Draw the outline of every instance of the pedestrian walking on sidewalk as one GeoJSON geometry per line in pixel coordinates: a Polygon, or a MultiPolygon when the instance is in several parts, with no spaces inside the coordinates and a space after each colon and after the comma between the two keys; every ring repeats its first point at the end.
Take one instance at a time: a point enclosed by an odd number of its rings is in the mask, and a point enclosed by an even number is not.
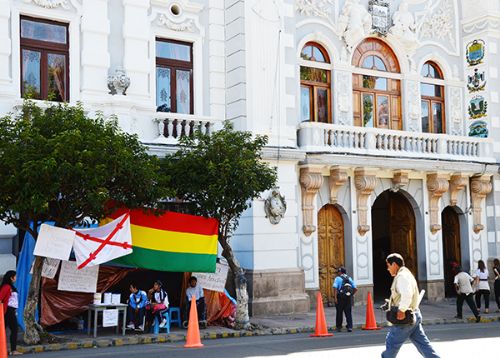
{"type": "Polygon", "coordinates": [[[481,297],[484,297],[485,304],[485,308],[484,312],[489,314],[489,303],[490,289],[488,281],[489,272],[488,271],[483,260],[478,260],[478,268],[473,276],[475,279],[475,285],[477,289],[475,296],[476,302],[476,306],[480,312],[481,306],[481,297]]]}
{"type": "Polygon", "coordinates": [[[497,306],[497,312],[500,312],[500,263],[499,259],[494,259],[494,264],[493,271],[495,278],[494,284],[494,288],[495,298],[497,306]]]}
{"type": "Polygon", "coordinates": [[[456,303],[457,307],[457,314],[454,318],[463,319],[462,311],[463,305],[464,300],[465,300],[476,318],[476,322],[480,322],[480,315],[473,298],[473,290],[471,284],[474,280],[470,275],[462,270],[459,265],[457,269],[458,273],[454,278],[454,283],[457,293],[457,299],[456,303]]]}
{"type": "Polygon", "coordinates": [[[412,314],[414,318],[411,324],[393,324],[390,329],[386,337],[386,349],[382,354],[382,358],[389,358],[396,357],[401,347],[406,340],[410,339],[423,357],[430,358],[434,358],[439,357],[431,345],[429,340],[426,335],[422,326],[422,316],[419,309],[420,298],[416,280],[408,268],[405,267],[403,258],[400,254],[392,253],[386,259],[386,265],[389,272],[394,278],[391,288],[391,296],[389,302],[390,307],[398,307],[396,319],[400,321],[404,321],[408,314],[412,314]]]}
{"type": "Polygon", "coordinates": [[[21,355],[22,353],[17,350],[17,343],[18,325],[17,321],[18,295],[17,290],[14,284],[16,281],[16,271],[10,270],[5,273],[0,288],[0,304],[2,304],[4,309],[4,316],[5,326],[10,329],[10,355],[21,355]]]}
{"type": "Polygon", "coordinates": [[[340,267],[337,271],[338,274],[333,283],[333,288],[334,300],[336,308],[336,328],[339,333],[342,329],[343,317],[345,313],[347,332],[352,332],[353,323],[352,322],[352,311],[353,297],[357,290],[356,286],[352,278],[348,276],[344,267],[340,267]]]}

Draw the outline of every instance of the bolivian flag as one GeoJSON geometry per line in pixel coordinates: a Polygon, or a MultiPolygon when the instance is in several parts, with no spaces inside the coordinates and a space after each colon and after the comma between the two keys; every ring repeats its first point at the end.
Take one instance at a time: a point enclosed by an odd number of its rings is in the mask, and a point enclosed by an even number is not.
{"type": "MultiPolygon", "coordinates": [[[[215,272],[217,252],[218,220],[172,212],[165,212],[159,216],[139,210],[130,210],[130,220],[133,252],[112,261],[116,263],[139,268],[143,268],[161,271],[186,272],[215,272]]],[[[127,210],[120,210],[111,215],[112,220],[123,214],[127,210]]]]}

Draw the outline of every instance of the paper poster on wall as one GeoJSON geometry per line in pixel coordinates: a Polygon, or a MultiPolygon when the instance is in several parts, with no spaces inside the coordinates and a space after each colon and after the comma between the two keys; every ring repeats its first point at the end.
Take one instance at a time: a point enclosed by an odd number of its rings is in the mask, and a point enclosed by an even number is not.
{"type": "Polygon", "coordinates": [[[77,265],[76,261],[62,261],[60,275],[59,274],[58,290],[65,291],[95,293],[96,292],[99,266],[92,266],[81,269],[77,269],[77,265]]]}
{"type": "Polygon", "coordinates": [[[34,256],[40,256],[63,260],[69,260],[70,255],[75,237],[75,232],[73,231],[48,225],[42,223],[34,250],[34,256]]]}
{"type": "Polygon", "coordinates": [[[216,269],[215,273],[193,273],[192,275],[196,277],[198,283],[202,288],[214,291],[223,292],[226,284],[227,276],[229,270],[229,266],[225,264],[217,263],[216,265],[216,269]]]}
{"type": "Polygon", "coordinates": [[[42,277],[47,277],[45,278],[53,279],[55,276],[59,267],[60,261],[61,260],[50,258],[45,258],[44,261],[42,269],[42,277]]]}
{"type": "Polygon", "coordinates": [[[108,309],[103,311],[103,327],[110,327],[117,326],[118,324],[118,309],[108,309]]]}

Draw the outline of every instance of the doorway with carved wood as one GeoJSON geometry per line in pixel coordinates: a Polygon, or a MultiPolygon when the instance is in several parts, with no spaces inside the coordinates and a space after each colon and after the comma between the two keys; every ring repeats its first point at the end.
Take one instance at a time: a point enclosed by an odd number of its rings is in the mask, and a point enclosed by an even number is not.
{"type": "Polygon", "coordinates": [[[441,217],[442,221],[442,230],[444,265],[445,297],[456,297],[456,292],[454,288],[454,277],[457,273],[457,267],[461,265],[461,243],[459,215],[454,207],[448,206],[442,211],[441,217]]]}
{"type": "Polygon", "coordinates": [[[385,298],[390,295],[390,289],[392,278],[386,270],[385,258],[391,253],[400,253],[405,260],[405,264],[416,277],[418,277],[417,266],[417,262],[416,220],[413,207],[407,198],[401,193],[388,190],[379,195],[372,206],[373,246],[373,250],[374,296],[378,299],[385,298]]]}
{"type": "Polygon", "coordinates": [[[342,215],[338,208],[331,204],[327,204],[321,208],[318,214],[318,245],[319,267],[319,274],[320,290],[324,303],[330,306],[334,304],[332,283],[337,274],[337,268],[345,265],[344,225],[342,215]]]}

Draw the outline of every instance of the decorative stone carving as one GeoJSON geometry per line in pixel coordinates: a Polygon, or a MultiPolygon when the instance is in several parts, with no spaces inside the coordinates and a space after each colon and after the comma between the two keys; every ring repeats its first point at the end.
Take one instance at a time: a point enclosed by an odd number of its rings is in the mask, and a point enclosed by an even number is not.
{"type": "Polygon", "coordinates": [[[409,94],[405,97],[407,98],[408,116],[407,130],[413,132],[419,132],[420,130],[421,108],[419,87],[419,83],[415,81],[410,81],[410,79],[407,83],[407,92],[409,94]]]}
{"type": "Polygon", "coordinates": [[[130,78],[126,74],[124,70],[120,68],[115,70],[115,74],[108,76],[107,84],[110,91],[109,94],[115,95],[119,93],[126,96],[126,91],[130,84],[130,78]]]}
{"type": "Polygon", "coordinates": [[[266,200],[265,198],[264,206],[264,210],[267,218],[270,220],[271,224],[278,224],[282,218],[283,218],[287,208],[286,204],[285,197],[281,195],[278,189],[274,189],[270,194],[266,200]]]}
{"type": "Polygon", "coordinates": [[[437,173],[427,174],[427,187],[429,194],[429,202],[430,224],[430,231],[434,234],[441,229],[441,225],[439,223],[440,212],[439,207],[439,201],[442,195],[448,190],[449,186],[449,182],[447,177],[443,175],[437,173]]]}
{"type": "Polygon", "coordinates": [[[182,32],[194,32],[196,31],[196,27],[195,23],[193,19],[187,19],[182,22],[175,22],[169,19],[167,15],[163,14],[159,14],[157,22],[158,22],[158,24],[166,27],[172,30],[182,32]]]}
{"type": "Polygon", "coordinates": [[[402,187],[407,185],[409,182],[409,176],[408,171],[401,170],[397,170],[393,172],[392,185],[390,190],[394,192],[398,192],[402,187]]]}
{"type": "Polygon", "coordinates": [[[433,39],[446,40],[453,44],[455,43],[454,34],[454,24],[453,3],[449,0],[442,0],[440,6],[428,9],[428,14],[422,24],[420,31],[420,38],[425,39],[433,39]]]}
{"type": "Polygon", "coordinates": [[[67,9],[69,8],[68,1],[66,0],[25,0],[25,2],[32,2],[37,5],[44,8],[51,9],[55,8],[60,7],[67,9]]]}
{"type": "Polygon", "coordinates": [[[303,231],[306,236],[310,236],[317,228],[313,225],[314,208],[315,210],[314,201],[317,193],[323,182],[323,177],[320,170],[316,168],[305,167],[300,169],[300,180],[302,196],[303,227],[303,231]]]}
{"type": "Polygon", "coordinates": [[[352,115],[350,116],[349,114],[352,108],[352,94],[349,88],[351,88],[352,75],[348,73],[344,72],[336,72],[336,83],[338,84],[337,93],[337,107],[339,112],[337,118],[338,124],[347,125],[352,125],[352,115]]]}
{"type": "Polygon", "coordinates": [[[463,109],[462,92],[460,88],[451,88],[450,90],[451,96],[450,94],[451,106],[451,129],[450,133],[453,135],[463,135],[463,109]]]}
{"type": "Polygon", "coordinates": [[[391,25],[390,10],[390,6],[388,2],[384,0],[370,0],[368,3],[368,11],[371,15],[372,21],[372,30],[382,36],[386,36],[391,25]]]}
{"type": "Polygon", "coordinates": [[[333,204],[337,203],[337,194],[340,188],[347,182],[348,176],[347,171],[338,167],[334,167],[330,169],[329,185],[330,191],[330,203],[333,204]]]}
{"type": "Polygon", "coordinates": [[[415,51],[418,46],[417,40],[416,29],[416,25],[415,20],[412,13],[408,10],[408,2],[405,0],[399,5],[399,9],[394,13],[393,18],[393,25],[389,32],[399,39],[404,46],[406,50],[407,56],[410,57],[415,51]]]}
{"type": "Polygon", "coordinates": [[[345,43],[349,52],[351,52],[353,48],[359,41],[367,36],[371,32],[372,26],[372,18],[364,6],[359,3],[359,0],[346,0],[339,19],[339,29],[345,43]]]}
{"type": "Polygon", "coordinates": [[[492,186],[489,175],[482,175],[484,176],[474,177],[471,180],[471,192],[473,219],[473,230],[476,234],[483,230],[484,226],[481,221],[482,211],[482,203],[487,194],[491,192],[492,186]]]}
{"type": "Polygon", "coordinates": [[[368,200],[376,185],[376,175],[370,171],[366,169],[362,168],[355,169],[355,185],[357,192],[357,200],[358,222],[358,233],[362,236],[371,229],[368,223],[367,216],[369,208],[368,205],[368,200]]]}
{"type": "Polygon", "coordinates": [[[310,16],[323,17],[330,21],[333,19],[334,15],[335,0],[296,0],[295,2],[297,13],[298,11],[301,15],[310,16]]]}
{"type": "Polygon", "coordinates": [[[450,181],[450,205],[453,206],[457,205],[457,197],[459,192],[464,189],[467,184],[468,180],[466,176],[461,173],[457,173],[457,174],[452,175],[450,181]]]}

